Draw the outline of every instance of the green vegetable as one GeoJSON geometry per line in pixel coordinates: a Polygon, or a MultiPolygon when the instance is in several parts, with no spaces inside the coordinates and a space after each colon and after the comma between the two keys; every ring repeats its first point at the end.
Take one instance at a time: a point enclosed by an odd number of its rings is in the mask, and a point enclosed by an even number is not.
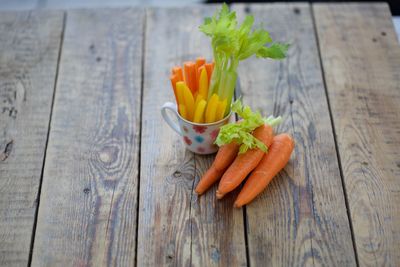
{"type": "MultiPolygon", "coordinates": [[[[205,18],[204,23],[198,28],[204,33],[211,38],[211,42],[212,46],[215,65],[211,79],[208,98],[209,98],[215,93],[223,100],[227,99],[228,106],[229,108],[233,95],[237,77],[237,70],[239,62],[248,58],[253,55],[263,58],[280,59],[285,59],[289,44],[274,43],[267,31],[261,28],[252,31],[252,27],[254,22],[254,16],[247,15],[240,27],[237,27],[236,13],[229,10],[228,6],[224,3],[220,11],[215,13],[213,17],[209,17],[205,18]]],[[[226,114],[230,113],[230,109],[228,108],[226,114]]]]}
{"type": "Polygon", "coordinates": [[[253,130],[264,124],[267,124],[273,127],[279,124],[283,120],[280,116],[276,118],[272,116],[265,118],[258,112],[253,112],[249,106],[243,106],[240,100],[236,100],[232,105],[232,111],[238,114],[243,120],[236,123],[230,123],[221,127],[218,135],[215,142],[219,146],[226,144],[228,144],[234,141],[240,144],[239,154],[245,153],[249,149],[255,148],[257,147],[267,153],[267,147],[259,140],[252,135],[253,130]]]}

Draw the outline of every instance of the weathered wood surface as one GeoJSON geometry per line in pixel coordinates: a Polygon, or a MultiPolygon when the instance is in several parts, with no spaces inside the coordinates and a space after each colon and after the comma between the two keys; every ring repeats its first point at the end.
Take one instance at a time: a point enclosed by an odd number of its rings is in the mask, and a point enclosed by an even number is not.
{"type": "Polygon", "coordinates": [[[38,202],[38,195],[48,132],[60,44],[63,27],[63,12],[0,12],[0,19],[0,266],[20,266],[27,265],[29,257],[32,234],[38,202]]]}
{"type": "Polygon", "coordinates": [[[314,5],[314,10],[323,65],[340,156],[352,223],[359,262],[361,266],[400,266],[400,185],[400,49],[393,26],[389,9],[386,4],[349,4],[321,5],[314,5]]]}
{"type": "Polygon", "coordinates": [[[133,266],[135,261],[138,170],[140,125],[141,72],[144,14],[142,9],[110,9],[108,10],[82,10],[68,12],[57,85],[43,180],[36,234],[33,250],[32,266],[103,266],[109,265],[133,266]]]}
{"type": "Polygon", "coordinates": [[[165,101],[174,99],[168,78],[170,70],[173,66],[200,56],[211,58],[211,49],[209,39],[199,32],[198,27],[202,22],[204,16],[213,14],[215,6],[193,8],[149,9],[147,14],[144,80],[141,149],[141,163],[137,266],[241,266],[246,265],[245,241],[242,209],[233,209],[233,196],[217,202],[215,198],[215,187],[198,199],[193,190],[199,179],[211,163],[213,156],[198,156],[185,150],[181,138],[162,121],[159,109],[165,101]]]}
{"type": "Polygon", "coordinates": [[[246,207],[250,266],[352,266],[356,264],[338,164],[328,107],[323,81],[313,23],[309,4],[276,4],[274,5],[235,5],[241,18],[246,12],[254,15],[257,23],[262,22],[275,40],[288,41],[292,44],[288,58],[280,62],[266,61],[254,58],[244,62],[239,71],[241,89],[244,102],[254,108],[262,110],[264,114],[281,115],[284,120],[275,132],[288,132],[295,138],[295,150],[289,163],[285,168],[272,182],[263,194],[251,204],[246,207]]]}

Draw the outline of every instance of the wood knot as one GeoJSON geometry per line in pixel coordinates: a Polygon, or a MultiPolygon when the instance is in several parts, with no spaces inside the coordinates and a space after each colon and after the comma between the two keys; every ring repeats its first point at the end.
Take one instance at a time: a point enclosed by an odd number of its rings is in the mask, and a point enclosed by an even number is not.
{"type": "Polygon", "coordinates": [[[377,42],[377,39],[376,38],[372,38],[373,43],[374,42],[377,42]]]}
{"type": "Polygon", "coordinates": [[[386,36],[386,32],[384,31],[382,31],[381,34],[382,36],[386,36]]]}
{"type": "Polygon", "coordinates": [[[5,146],[3,152],[0,153],[0,161],[5,161],[9,156],[12,150],[13,146],[13,140],[9,141],[5,146]]]}
{"type": "Polygon", "coordinates": [[[89,194],[90,193],[90,189],[88,188],[84,188],[83,190],[84,194],[89,194]]]}
{"type": "Polygon", "coordinates": [[[294,14],[299,15],[301,12],[301,10],[297,7],[296,6],[293,10],[294,14]]]}
{"type": "Polygon", "coordinates": [[[109,164],[116,160],[118,155],[118,148],[115,146],[105,146],[99,153],[99,157],[100,161],[106,164],[109,164]]]}
{"type": "Polygon", "coordinates": [[[182,176],[182,172],[178,170],[174,172],[173,175],[175,178],[181,177],[182,176]]]}

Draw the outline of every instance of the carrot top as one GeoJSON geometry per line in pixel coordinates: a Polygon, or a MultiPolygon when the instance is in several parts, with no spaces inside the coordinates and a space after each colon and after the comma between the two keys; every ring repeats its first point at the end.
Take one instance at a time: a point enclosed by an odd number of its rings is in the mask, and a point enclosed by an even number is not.
{"type": "Polygon", "coordinates": [[[239,154],[245,153],[249,149],[258,148],[267,153],[267,147],[259,140],[252,135],[253,130],[264,124],[267,124],[273,127],[279,124],[283,120],[280,116],[276,118],[272,116],[265,118],[258,112],[253,112],[249,106],[243,106],[240,100],[238,100],[233,103],[231,108],[233,112],[235,112],[243,119],[236,123],[230,123],[221,127],[215,143],[219,146],[225,145],[230,143],[234,141],[240,145],[239,154]]]}

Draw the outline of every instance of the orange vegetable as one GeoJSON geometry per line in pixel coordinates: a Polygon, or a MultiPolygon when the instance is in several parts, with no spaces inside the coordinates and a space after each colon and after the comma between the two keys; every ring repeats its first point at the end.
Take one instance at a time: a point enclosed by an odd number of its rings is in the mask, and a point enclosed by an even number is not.
{"type": "Polygon", "coordinates": [[[232,143],[225,145],[221,146],[219,149],[215,159],[212,165],[203,176],[196,187],[195,192],[200,195],[202,194],[216,182],[217,182],[224,172],[234,160],[239,150],[239,145],[233,141],[232,143]]]}
{"type": "Polygon", "coordinates": [[[196,72],[197,72],[195,63],[193,62],[186,62],[184,63],[185,81],[187,85],[190,89],[194,96],[197,90],[197,85],[196,72]]]}
{"type": "Polygon", "coordinates": [[[267,154],[265,154],[263,158],[247,180],[243,188],[237,198],[234,204],[235,207],[240,207],[249,203],[258,195],[264,190],[276,174],[283,169],[289,160],[292,152],[294,148],[294,142],[292,138],[287,134],[281,134],[273,137],[272,143],[267,154]]]}
{"type": "Polygon", "coordinates": [[[186,108],[184,104],[179,104],[178,109],[179,113],[184,119],[188,120],[188,117],[186,108]]]}
{"type": "Polygon", "coordinates": [[[205,58],[201,57],[198,57],[196,60],[195,65],[196,65],[195,69],[196,67],[196,86],[198,86],[199,82],[200,75],[199,70],[199,68],[205,64],[206,62],[205,58]]]}
{"type": "Polygon", "coordinates": [[[185,80],[183,78],[183,74],[182,67],[178,66],[176,66],[172,68],[172,74],[176,74],[178,76],[178,80],[181,81],[185,80]]]}
{"type": "Polygon", "coordinates": [[[198,93],[203,96],[204,100],[208,98],[208,86],[209,88],[207,73],[205,66],[201,66],[198,70],[198,78],[199,76],[198,85],[198,93]]]}
{"type": "MultiPolygon", "coordinates": [[[[231,165],[226,171],[222,177],[217,190],[216,195],[218,199],[221,199],[224,195],[233,190],[234,190],[259,163],[265,153],[259,148],[255,148],[250,150],[249,150],[243,154],[239,154],[231,165]]],[[[253,131],[253,136],[258,139],[262,142],[268,147],[271,145],[273,137],[273,130],[271,126],[265,124],[257,128],[253,131]]]]}
{"type": "Polygon", "coordinates": [[[198,57],[196,60],[195,66],[196,64],[196,69],[197,71],[199,67],[203,66],[206,62],[205,58],[201,57],[198,57]]]}
{"type": "Polygon", "coordinates": [[[177,92],[178,96],[178,101],[180,101],[180,104],[184,104],[185,105],[187,117],[184,118],[190,121],[193,119],[195,104],[193,96],[190,90],[183,81],[180,81],[176,83],[177,92]]]}
{"type": "Polygon", "coordinates": [[[204,121],[204,113],[207,103],[204,99],[200,99],[198,104],[194,106],[196,106],[193,119],[193,122],[198,123],[203,123],[204,121]]]}
{"type": "Polygon", "coordinates": [[[177,74],[172,74],[170,77],[171,83],[174,93],[177,105],[179,105],[178,99],[178,95],[176,89],[176,84],[179,80],[179,78],[177,74]]]}
{"type": "Polygon", "coordinates": [[[217,109],[219,101],[219,98],[217,94],[213,94],[210,99],[207,103],[207,107],[205,113],[205,121],[206,123],[210,123],[215,122],[216,114],[217,109]]]}
{"type": "Polygon", "coordinates": [[[215,121],[218,121],[223,119],[224,117],[225,112],[227,104],[227,100],[226,99],[222,101],[219,101],[216,112],[216,117],[215,121]]]}
{"type": "Polygon", "coordinates": [[[210,85],[210,81],[212,74],[214,66],[214,62],[210,63],[206,63],[205,65],[207,72],[208,80],[208,82],[210,85]]]}

